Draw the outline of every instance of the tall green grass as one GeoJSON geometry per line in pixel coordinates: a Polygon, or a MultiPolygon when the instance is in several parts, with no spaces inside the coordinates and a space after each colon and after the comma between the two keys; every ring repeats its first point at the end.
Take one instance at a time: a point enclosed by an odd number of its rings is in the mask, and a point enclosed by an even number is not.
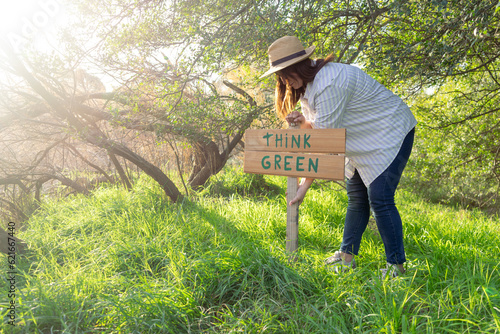
{"type": "MultiPolygon", "coordinates": [[[[344,191],[331,182],[313,185],[301,207],[298,261],[290,263],[284,248],[286,231],[285,178],[271,177],[259,178],[233,169],[217,176],[204,192],[176,204],[169,203],[159,188],[147,178],[140,179],[131,193],[117,188],[98,189],[89,197],[78,196],[45,204],[42,211],[30,220],[20,236],[28,242],[31,250],[28,255],[17,260],[17,323],[14,328],[3,321],[1,329],[8,333],[368,333],[500,333],[500,225],[498,220],[474,211],[457,210],[426,203],[408,191],[399,191],[397,200],[405,226],[405,240],[408,262],[406,276],[390,281],[380,281],[378,271],[385,266],[382,241],[373,225],[365,232],[357,269],[350,273],[338,275],[325,268],[322,261],[340,246],[347,198],[344,191]]],[[[0,283],[2,314],[6,314],[7,298],[7,282],[3,278],[0,283]]],[[[0,274],[6,273],[6,258],[2,258],[0,274]]]]}

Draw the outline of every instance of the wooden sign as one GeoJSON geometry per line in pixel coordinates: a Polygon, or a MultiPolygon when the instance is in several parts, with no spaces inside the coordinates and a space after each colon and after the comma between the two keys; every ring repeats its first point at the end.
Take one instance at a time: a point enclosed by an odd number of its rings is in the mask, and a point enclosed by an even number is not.
{"type": "Polygon", "coordinates": [[[245,153],[244,172],[249,173],[279,175],[297,177],[306,177],[335,180],[344,180],[345,150],[345,129],[305,129],[265,130],[247,130],[245,136],[245,153]]]}
{"type": "MultiPolygon", "coordinates": [[[[295,197],[297,192],[297,177],[309,177],[317,179],[343,180],[345,164],[345,129],[302,129],[290,128],[286,130],[246,130],[245,135],[245,158],[244,169],[245,173],[267,174],[288,176],[287,191],[287,204],[295,197]]],[[[293,253],[298,249],[299,241],[299,203],[287,205],[286,242],[286,249],[289,253],[293,253]]],[[[295,260],[296,256],[291,255],[290,260],[295,260]]]]}
{"type": "MultiPolygon", "coordinates": [[[[297,188],[297,177],[306,177],[337,180],[344,180],[345,156],[345,129],[300,129],[291,128],[284,130],[247,130],[245,134],[245,152],[244,171],[248,173],[267,174],[288,176],[287,185],[287,204],[296,196],[297,188]]],[[[298,248],[298,202],[287,206],[286,250],[290,253],[294,253],[298,248]]],[[[290,260],[296,260],[296,256],[291,255],[290,260]]]]}

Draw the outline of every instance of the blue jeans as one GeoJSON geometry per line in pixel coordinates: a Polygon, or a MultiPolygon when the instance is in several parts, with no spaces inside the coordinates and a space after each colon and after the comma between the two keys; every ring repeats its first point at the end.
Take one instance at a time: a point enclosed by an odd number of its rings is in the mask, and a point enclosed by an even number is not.
{"type": "Polygon", "coordinates": [[[400,150],[394,160],[384,172],[380,175],[367,187],[363,183],[357,170],[352,178],[346,181],[346,185],[348,198],[348,204],[343,235],[343,239],[340,250],[345,253],[356,255],[358,254],[362,236],[368,224],[371,208],[384,244],[387,262],[391,264],[402,264],[406,261],[403,240],[402,222],[394,200],[395,192],[400,180],[403,171],[410,156],[413,144],[415,128],[406,135],[400,150]]]}

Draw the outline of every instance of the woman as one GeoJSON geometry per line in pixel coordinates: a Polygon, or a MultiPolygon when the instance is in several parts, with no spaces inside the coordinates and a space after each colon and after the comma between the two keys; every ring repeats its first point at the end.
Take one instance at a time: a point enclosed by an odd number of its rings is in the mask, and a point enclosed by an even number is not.
{"type": "MultiPolygon", "coordinates": [[[[355,267],[354,255],[358,255],[362,235],[366,228],[372,210],[385,247],[387,268],[382,270],[384,278],[387,274],[394,277],[405,271],[403,264],[406,260],[403,243],[402,222],[394,201],[394,194],[412,149],[416,120],[408,107],[401,99],[358,68],[347,64],[332,63],[332,57],[313,61],[309,58],[315,47],[304,48],[301,42],[295,36],[285,36],[275,41],[268,49],[270,68],[262,77],[273,73],[277,73],[276,96],[276,108],[279,115],[290,123],[298,124],[302,128],[346,128],[346,186],[348,197],[348,203],[342,243],[339,251],[327,259],[326,263],[335,267],[336,271],[343,270],[355,267]],[[300,99],[302,113],[293,110],[300,99]]],[[[295,198],[288,204],[301,203],[314,179],[307,178],[302,180],[295,198]]]]}

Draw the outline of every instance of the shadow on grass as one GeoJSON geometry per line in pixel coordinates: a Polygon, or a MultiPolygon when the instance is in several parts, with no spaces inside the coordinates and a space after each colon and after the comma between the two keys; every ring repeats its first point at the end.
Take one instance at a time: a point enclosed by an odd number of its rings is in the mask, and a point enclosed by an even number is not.
{"type": "Polygon", "coordinates": [[[188,207],[191,212],[197,212],[202,216],[206,218],[206,222],[214,228],[214,237],[218,239],[218,245],[212,245],[204,255],[209,261],[205,264],[218,266],[220,271],[209,270],[214,273],[213,278],[220,282],[220,273],[231,274],[235,284],[239,285],[236,298],[240,298],[244,295],[257,297],[265,293],[274,299],[286,302],[296,301],[297,293],[290,293],[288,287],[292,284],[295,289],[299,287],[299,293],[309,296],[317,289],[308,279],[301,276],[290,265],[286,258],[286,254],[279,258],[270,252],[269,248],[256,235],[240,229],[236,227],[237,223],[220,215],[213,209],[207,209],[194,202],[189,202],[188,207]]]}

